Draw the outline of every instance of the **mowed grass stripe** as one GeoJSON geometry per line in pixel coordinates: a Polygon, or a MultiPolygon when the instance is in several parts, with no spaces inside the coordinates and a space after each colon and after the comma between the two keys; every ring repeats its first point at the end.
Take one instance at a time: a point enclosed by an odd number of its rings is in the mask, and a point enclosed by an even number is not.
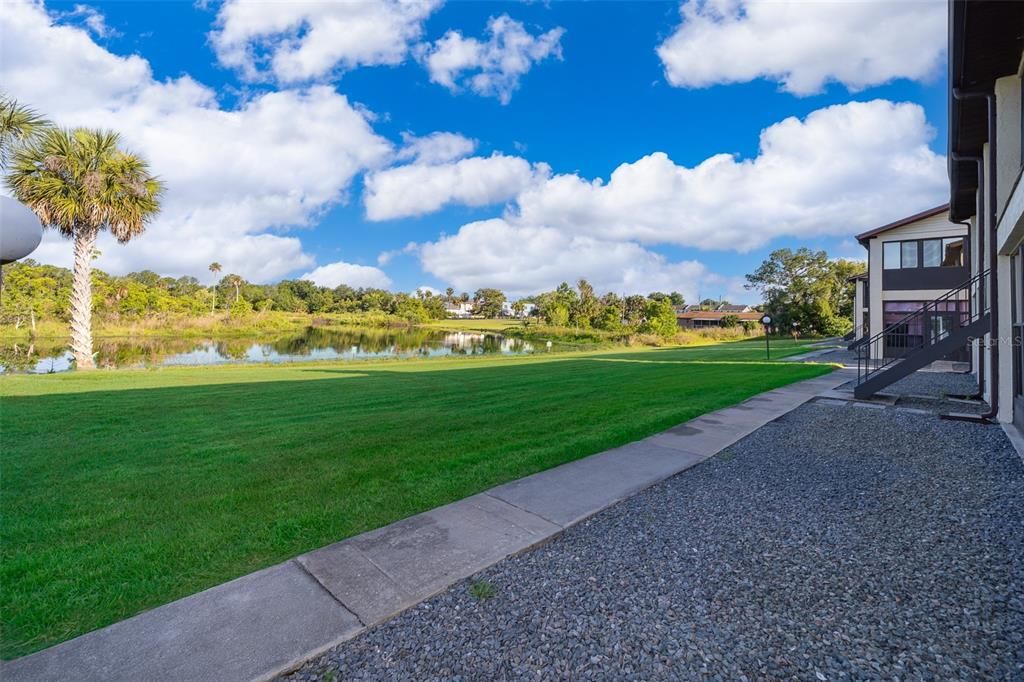
{"type": "MultiPolygon", "coordinates": [[[[0,379],[0,432],[3,436],[0,548],[0,608],[3,617],[2,656],[22,655],[307,551],[472,494],[501,483],[637,439],[766,390],[831,371],[825,366],[761,362],[763,346],[755,342],[655,351],[565,355],[546,358],[500,358],[125,371],[0,379]]],[[[779,354],[801,350],[792,345],[778,350],[779,354]]]]}

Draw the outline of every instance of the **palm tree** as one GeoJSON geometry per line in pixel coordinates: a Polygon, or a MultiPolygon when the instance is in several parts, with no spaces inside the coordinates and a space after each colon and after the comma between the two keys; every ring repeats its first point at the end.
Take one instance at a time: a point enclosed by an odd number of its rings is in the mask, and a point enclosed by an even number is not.
{"type": "MultiPolygon", "coordinates": [[[[213,274],[216,280],[216,275],[222,271],[222,265],[218,262],[214,262],[209,265],[209,271],[213,274]]],[[[211,288],[213,295],[211,309],[211,313],[215,312],[216,304],[216,281],[211,288]]]]}
{"type": "Polygon", "coordinates": [[[19,146],[27,143],[34,139],[45,129],[51,125],[48,121],[34,110],[0,93],[0,168],[6,169],[15,149],[19,146]]]}
{"type": "Polygon", "coordinates": [[[95,368],[92,352],[91,319],[92,309],[91,262],[99,232],[106,229],[122,244],[143,232],[146,225],[159,210],[159,197],[163,189],[162,183],[151,174],[145,159],[119,149],[119,136],[114,132],[98,130],[47,128],[36,139],[14,151],[7,183],[17,198],[33,210],[46,227],[54,229],[74,242],[74,259],[71,316],[72,351],[78,369],[95,368]]]}
{"type": "Polygon", "coordinates": [[[238,275],[232,274],[228,276],[229,283],[235,287],[235,298],[233,301],[237,303],[240,297],[240,286],[245,283],[245,280],[238,275]]]}
{"type": "Polygon", "coordinates": [[[445,297],[447,304],[453,304],[455,297],[455,290],[451,287],[446,287],[445,297]]]}

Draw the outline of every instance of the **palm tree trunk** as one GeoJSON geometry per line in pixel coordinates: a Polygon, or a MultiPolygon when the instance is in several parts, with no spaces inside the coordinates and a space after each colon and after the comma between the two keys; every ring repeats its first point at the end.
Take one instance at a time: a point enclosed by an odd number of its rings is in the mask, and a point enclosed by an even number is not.
{"type": "Polygon", "coordinates": [[[71,331],[72,351],[77,369],[95,369],[92,353],[91,319],[92,305],[91,268],[96,235],[94,230],[79,230],[76,234],[74,244],[73,286],[71,300],[71,331]]]}
{"type": "Polygon", "coordinates": [[[215,286],[211,289],[213,295],[211,307],[211,314],[215,313],[216,303],[216,288],[215,286]]]}

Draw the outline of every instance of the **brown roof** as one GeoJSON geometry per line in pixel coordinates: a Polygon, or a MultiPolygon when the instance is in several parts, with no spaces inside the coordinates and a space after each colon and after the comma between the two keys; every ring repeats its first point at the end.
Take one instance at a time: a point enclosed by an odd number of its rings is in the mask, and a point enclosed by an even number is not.
{"type": "Polygon", "coordinates": [[[927,218],[949,211],[949,204],[946,203],[882,226],[867,231],[857,235],[856,238],[863,246],[867,240],[880,234],[918,221],[927,218]]]}
{"type": "Polygon", "coordinates": [[[853,281],[861,279],[867,279],[868,275],[867,271],[860,273],[851,276],[847,278],[847,281],[853,281]]]}
{"type": "Polygon", "coordinates": [[[731,315],[737,317],[740,321],[755,320],[760,320],[763,314],[759,312],[746,312],[706,311],[691,311],[677,314],[678,319],[690,319],[719,320],[726,316],[731,315]]]}

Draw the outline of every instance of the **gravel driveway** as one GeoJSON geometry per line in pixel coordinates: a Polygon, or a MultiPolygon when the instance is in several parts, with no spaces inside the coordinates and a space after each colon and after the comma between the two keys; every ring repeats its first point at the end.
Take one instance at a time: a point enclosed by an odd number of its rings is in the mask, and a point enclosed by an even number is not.
{"type": "Polygon", "coordinates": [[[538,549],[508,559],[332,651],[295,673],[295,679],[737,679],[1024,679],[1024,464],[998,427],[945,421],[906,410],[810,403],[763,428],[708,461],[602,512],[538,549]]]}

